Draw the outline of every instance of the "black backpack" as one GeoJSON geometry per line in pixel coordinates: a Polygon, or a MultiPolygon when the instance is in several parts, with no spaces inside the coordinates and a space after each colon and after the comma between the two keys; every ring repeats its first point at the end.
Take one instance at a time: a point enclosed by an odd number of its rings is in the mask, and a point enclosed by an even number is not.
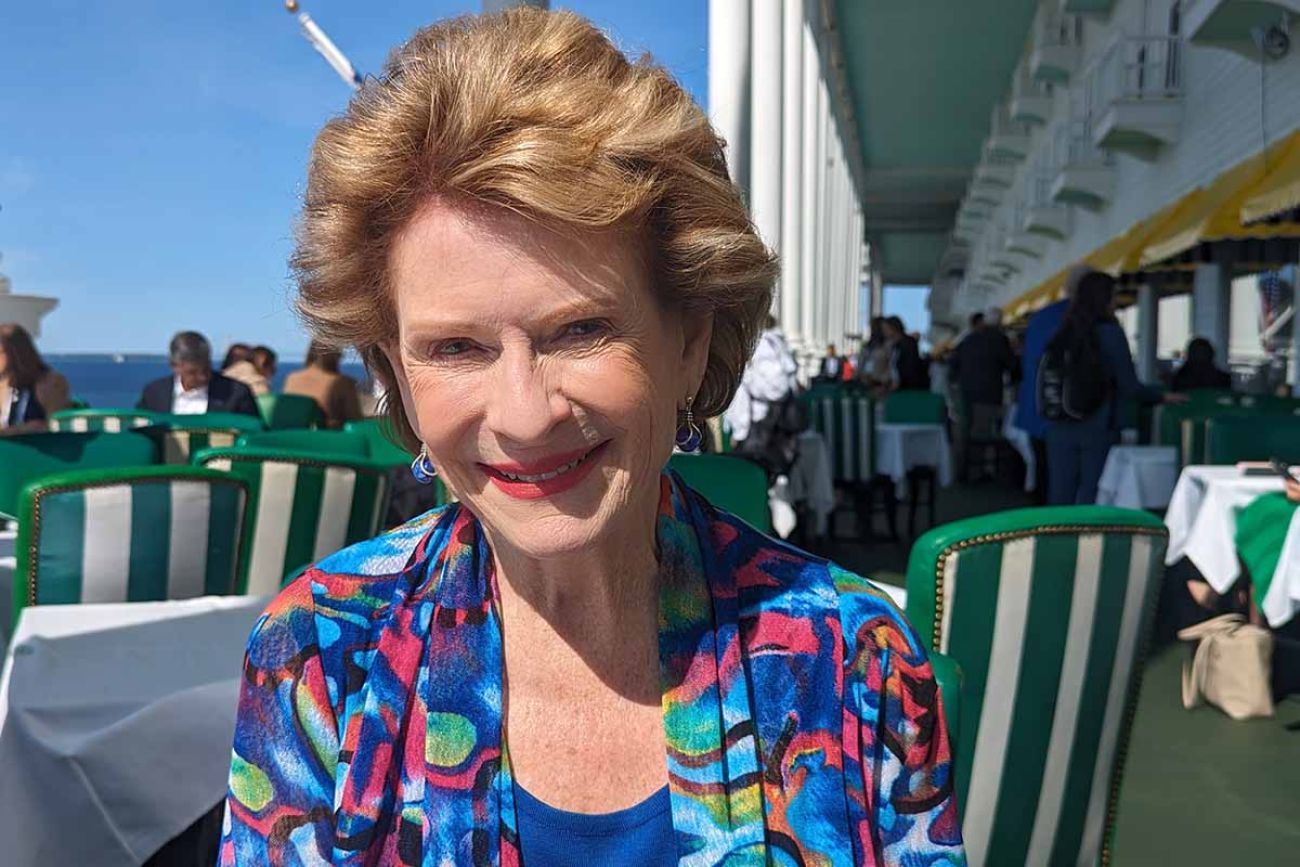
{"type": "Polygon", "coordinates": [[[1082,341],[1071,341],[1064,334],[1060,334],[1050,342],[1039,362],[1036,377],[1036,396],[1039,414],[1048,421],[1079,421],[1089,418],[1104,407],[1110,396],[1111,386],[1101,354],[1098,340],[1095,332],[1082,341]]]}

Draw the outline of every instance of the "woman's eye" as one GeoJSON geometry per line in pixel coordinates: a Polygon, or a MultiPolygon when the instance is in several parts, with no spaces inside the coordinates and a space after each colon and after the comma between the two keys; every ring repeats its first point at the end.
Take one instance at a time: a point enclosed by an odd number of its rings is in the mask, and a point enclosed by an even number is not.
{"type": "Polygon", "coordinates": [[[606,329],[606,323],[602,320],[584,320],[567,325],[563,332],[563,336],[579,338],[599,335],[604,333],[606,329]]]}
{"type": "Polygon", "coordinates": [[[474,347],[470,341],[462,339],[452,339],[436,343],[431,349],[431,354],[436,358],[449,358],[464,355],[474,347]]]}

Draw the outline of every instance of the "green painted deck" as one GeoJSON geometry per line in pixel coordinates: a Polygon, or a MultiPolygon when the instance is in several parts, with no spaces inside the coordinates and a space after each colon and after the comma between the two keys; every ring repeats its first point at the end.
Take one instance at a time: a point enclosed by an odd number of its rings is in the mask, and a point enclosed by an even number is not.
{"type": "MultiPolygon", "coordinates": [[[[1187,711],[1181,705],[1181,666],[1188,647],[1176,643],[1153,650],[1147,662],[1123,779],[1112,867],[1278,867],[1300,863],[1300,696],[1292,696],[1279,704],[1274,719],[1237,722],[1210,706],[1187,711]]],[[[827,554],[846,567],[890,583],[902,584],[909,545],[903,544],[837,542],[827,554]]],[[[1029,505],[1029,499],[1018,492],[985,485],[939,491],[937,520],[944,523],[982,513],[1029,505]]]]}

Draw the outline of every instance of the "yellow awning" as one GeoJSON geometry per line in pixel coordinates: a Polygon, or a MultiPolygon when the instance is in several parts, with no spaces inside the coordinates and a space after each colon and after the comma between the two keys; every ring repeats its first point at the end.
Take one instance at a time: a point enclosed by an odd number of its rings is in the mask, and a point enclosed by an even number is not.
{"type": "Polygon", "coordinates": [[[1300,225],[1288,224],[1245,226],[1241,218],[1242,207],[1247,200],[1265,187],[1271,166],[1278,165],[1284,155],[1290,152],[1300,140],[1292,136],[1245,160],[1222,173],[1209,184],[1194,191],[1182,199],[1168,218],[1154,228],[1137,264],[1143,269],[1176,257],[1203,242],[1300,235],[1300,225]]]}
{"type": "Polygon", "coordinates": [[[1287,147],[1260,182],[1252,189],[1241,206],[1239,216],[1241,223],[1248,225],[1270,219],[1283,213],[1300,207],[1300,132],[1288,138],[1287,147]]]}

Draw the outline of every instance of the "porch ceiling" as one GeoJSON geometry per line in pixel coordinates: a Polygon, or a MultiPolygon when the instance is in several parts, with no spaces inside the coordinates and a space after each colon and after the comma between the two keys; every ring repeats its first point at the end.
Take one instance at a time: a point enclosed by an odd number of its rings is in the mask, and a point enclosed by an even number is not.
{"type": "Polygon", "coordinates": [[[1037,3],[1033,0],[908,0],[901,2],[834,0],[836,17],[865,165],[866,234],[890,284],[928,284],[933,276],[965,188],[978,159],[995,103],[1007,94],[1013,70],[1022,53],[1037,3]]]}

